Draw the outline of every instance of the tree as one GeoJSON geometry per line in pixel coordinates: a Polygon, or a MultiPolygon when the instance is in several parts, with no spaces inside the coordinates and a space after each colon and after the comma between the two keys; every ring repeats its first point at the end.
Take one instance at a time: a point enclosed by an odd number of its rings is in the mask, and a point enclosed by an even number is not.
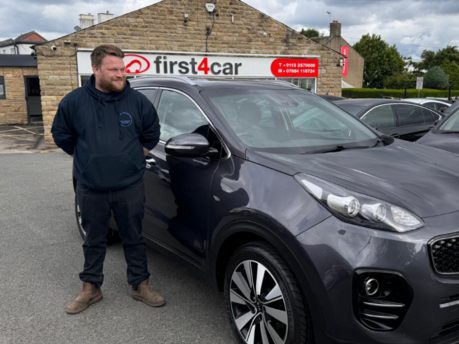
{"type": "Polygon", "coordinates": [[[424,50],[421,56],[422,62],[412,62],[411,65],[418,71],[423,71],[428,70],[436,66],[441,66],[447,62],[454,62],[459,65],[459,52],[456,46],[447,46],[446,48],[438,50],[436,53],[433,51],[428,50],[424,50]]]}
{"type": "Polygon", "coordinates": [[[459,65],[455,62],[451,62],[447,61],[442,64],[441,68],[449,78],[449,84],[452,88],[454,90],[459,90],[459,65]]]}
{"type": "Polygon", "coordinates": [[[388,89],[403,89],[407,88],[407,89],[416,87],[416,75],[414,75],[410,73],[405,72],[403,73],[396,74],[386,77],[384,81],[384,87],[388,89]]]}
{"type": "Polygon", "coordinates": [[[365,60],[363,81],[364,87],[373,88],[382,88],[384,85],[384,78],[401,73],[405,70],[405,61],[398,51],[395,45],[389,46],[380,36],[367,34],[367,35],[362,36],[361,40],[354,45],[354,49],[362,55],[365,60]]]}
{"type": "Polygon", "coordinates": [[[424,87],[428,88],[437,89],[445,89],[447,88],[449,84],[448,77],[445,73],[440,67],[436,66],[427,71],[427,72],[424,76],[424,87]]]}
{"type": "Polygon", "coordinates": [[[318,30],[309,28],[309,29],[306,30],[302,29],[300,33],[309,38],[319,37],[323,37],[324,36],[324,32],[321,33],[320,34],[318,30]]]}

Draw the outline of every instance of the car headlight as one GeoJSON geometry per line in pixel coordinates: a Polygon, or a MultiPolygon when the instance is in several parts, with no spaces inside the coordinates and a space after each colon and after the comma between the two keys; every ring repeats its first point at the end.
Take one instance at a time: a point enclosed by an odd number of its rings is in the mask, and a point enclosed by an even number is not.
{"type": "Polygon", "coordinates": [[[398,232],[402,233],[418,229],[424,226],[423,221],[418,217],[407,210],[400,207],[372,197],[353,192],[339,186],[306,174],[296,174],[295,178],[305,190],[315,198],[333,214],[342,220],[351,223],[376,229],[398,232]]]}

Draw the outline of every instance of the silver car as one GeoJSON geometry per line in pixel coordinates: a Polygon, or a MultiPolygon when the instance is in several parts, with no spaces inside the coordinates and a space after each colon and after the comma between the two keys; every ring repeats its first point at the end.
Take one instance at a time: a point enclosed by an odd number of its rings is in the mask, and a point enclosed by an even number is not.
{"type": "Polygon", "coordinates": [[[402,100],[406,101],[426,106],[439,112],[442,112],[446,110],[446,108],[449,108],[452,104],[450,101],[446,100],[437,99],[419,98],[407,98],[402,100]]]}

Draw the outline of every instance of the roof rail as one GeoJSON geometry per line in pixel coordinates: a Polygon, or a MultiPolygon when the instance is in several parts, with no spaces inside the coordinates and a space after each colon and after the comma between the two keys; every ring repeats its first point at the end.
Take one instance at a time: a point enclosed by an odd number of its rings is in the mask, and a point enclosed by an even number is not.
{"type": "Polygon", "coordinates": [[[283,80],[277,80],[271,79],[273,80],[246,78],[234,78],[215,77],[211,77],[213,78],[202,79],[200,80],[215,81],[227,81],[231,82],[231,81],[235,82],[240,81],[252,82],[270,84],[277,84],[295,88],[300,88],[299,86],[287,81],[283,80]]]}
{"type": "Polygon", "coordinates": [[[137,79],[151,78],[155,79],[168,80],[177,81],[189,84],[190,85],[196,86],[198,84],[194,82],[194,81],[187,77],[181,76],[174,76],[156,75],[144,75],[146,76],[141,76],[137,77],[137,79]]]}

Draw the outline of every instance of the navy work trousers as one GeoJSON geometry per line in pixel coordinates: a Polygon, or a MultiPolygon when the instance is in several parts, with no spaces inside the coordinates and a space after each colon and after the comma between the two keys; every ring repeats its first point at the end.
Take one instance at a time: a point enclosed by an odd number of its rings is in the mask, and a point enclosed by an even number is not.
{"type": "Polygon", "coordinates": [[[112,211],[122,241],[127,265],[127,281],[135,289],[143,280],[148,280],[150,275],[148,271],[147,261],[146,246],[142,233],[142,220],[144,216],[145,194],[143,180],[123,189],[115,191],[99,191],[88,188],[80,183],[77,184],[77,198],[82,218],[82,227],[86,233],[86,237],[83,247],[85,261],[84,266],[84,271],[80,273],[80,279],[84,282],[93,284],[100,287],[104,281],[103,267],[106,251],[108,227],[112,211]]]}

